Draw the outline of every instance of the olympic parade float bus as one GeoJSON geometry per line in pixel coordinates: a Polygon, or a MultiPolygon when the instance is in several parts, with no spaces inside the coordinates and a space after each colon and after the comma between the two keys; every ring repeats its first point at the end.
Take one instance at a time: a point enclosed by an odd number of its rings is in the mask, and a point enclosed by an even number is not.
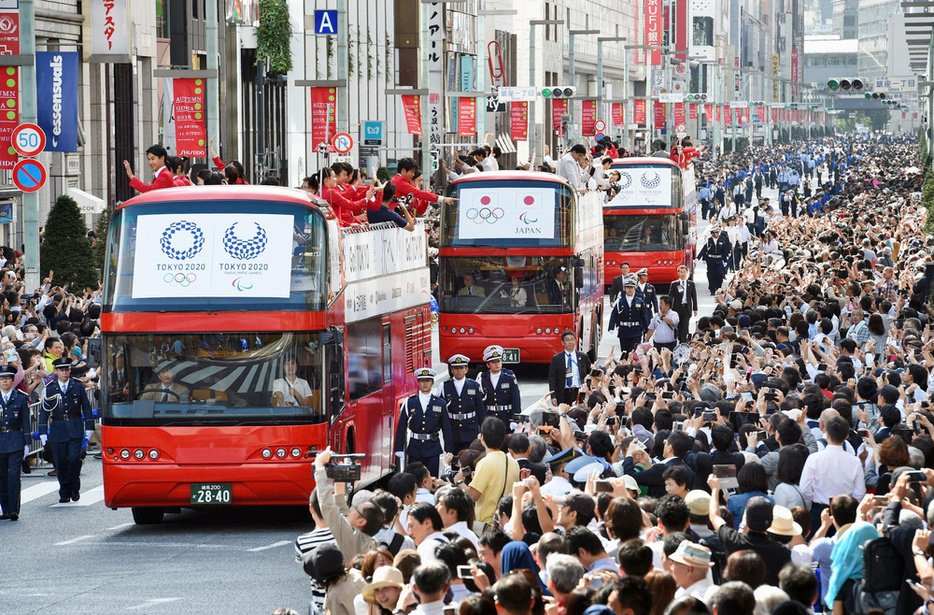
{"type": "Polygon", "coordinates": [[[560,333],[569,329],[579,335],[581,350],[595,356],[602,332],[603,254],[601,209],[602,195],[596,192],[577,194],[564,178],[547,173],[498,171],[468,175],[453,181],[448,192],[458,200],[442,207],[438,281],[440,357],[444,359],[458,352],[480,362],[484,347],[494,343],[504,347],[504,363],[547,363],[561,348],[560,333]]]}
{"type": "Polygon", "coordinates": [[[316,206],[299,190],[245,186],[184,188],[153,191],[130,200],[116,210],[109,229],[102,323],[103,366],[102,438],[105,505],[114,508],[131,507],[136,523],[158,523],[166,512],[190,506],[231,505],[306,505],[313,486],[311,458],[326,446],[343,453],[365,453],[360,484],[371,483],[391,470],[395,414],[401,400],[416,390],[413,369],[430,364],[429,271],[424,227],[409,233],[391,224],[342,230],[331,213],[316,206]]]}
{"type": "Polygon", "coordinates": [[[669,283],[677,279],[677,266],[686,265],[693,276],[693,265],[696,249],[696,186],[692,165],[685,171],[670,159],[651,157],[633,157],[613,160],[610,170],[620,173],[619,181],[613,183],[608,193],[608,200],[603,207],[604,245],[606,264],[604,278],[608,285],[620,274],[621,263],[628,262],[633,273],[642,268],[649,268],[649,282],[656,284],[669,283]]]}

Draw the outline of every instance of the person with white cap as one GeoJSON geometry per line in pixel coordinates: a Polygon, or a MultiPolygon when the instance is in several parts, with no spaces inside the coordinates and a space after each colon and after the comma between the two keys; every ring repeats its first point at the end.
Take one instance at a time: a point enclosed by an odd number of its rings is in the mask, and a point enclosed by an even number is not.
{"type": "Polygon", "coordinates": [[[401,404],[395,439],[395,452],[405,454],[405,463],[420,462],[424,464],[433,477],[437,477],[439,470],[439,458],[443,451],[439,436],[443,435],[445,446],[452,441],[451,423],[447,413],[445,400],[432,393],[436,372],[430,368],[424,367],[414,370],[420,391],[409,397],[401,404]]]}
{"type": "Polygon", "coordinates": [[[480,372],[475,379],[480,386],[482,398],[487,414],[503,421],[507,428],[507,432],[511,433],[511,417],[521,413],[522,409],[519,388],[515,375],[511,370],[503,369],[504,350],[501,346],[491,345],[484,350],[483,359],[488,368],[488,372],[480,372]]]}
{"type": "Polygon", "coordinates": [[[21,469],[24,455],[28,454],[31,441],[29,417],[29,400],[24,394],[13,387],[16,370],[11,364],[0,367],[0,507],[2,511],[1,519],[18,520],[20,511],[21,477],[21,469]]]}
{"type": "Polygon", "coordinates": [[[730,242],[722,232],[719,225],[714,225],[711,229],[711,235],[698,255],[697,260],[705,260],[707,267],[708,288],[711,295],[715,294],[722,284],[726,273],[731,254],[730,242]]]}
{"type": "Polygon", "coordinates": [[[710,549],[702,545],[687,540],[680,543],[676,551],[667,558],[672,562],[671,571],[678,586],[675,596],[677,598],[688,595],[703,601],[707,591],[715,585],[708,579],[708,570],[713,567],[712,556],[710,549]]]}
{"type": "Polygon", "coordinates": [[[648,325],[648,313],[644,300],[636,296],[636,281],[632,275],[624,283],[624,292],[615,303],[611,315],[608,329],[611,331],[616,330],[621,352],[631,352],[642,340],[648,325]]]}
{"type": "Polygon", "coordinates": [[[645,306],[648,311],[649,318],[658,311],[659,308],[657,295],[655,287],[648,282],[649,269],[644,267],[637,272],[637,278],[636,295],[643,299],[645,306]]]}
{"type": "Polygon", "coordinates": [[[478,437],[481,425],[486,417],[486,409],[481,388],[477,382],[466,377],[470,359],[462,354],[455,354],[447,360],[452,378],[442,384],[439,393],[445,402],[451,427],[452,441],[445,441],[445,451],[455,455],[467,448],[478,437]]]}

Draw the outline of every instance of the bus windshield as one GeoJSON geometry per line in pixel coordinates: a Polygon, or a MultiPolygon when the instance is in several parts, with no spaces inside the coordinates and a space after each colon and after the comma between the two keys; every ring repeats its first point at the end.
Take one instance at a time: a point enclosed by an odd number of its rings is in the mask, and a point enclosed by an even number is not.
{"type": "Polygon", "coordinates": [[[449,313],[486,313],[493,314],[542,313],[564,313],[573,311],[577,301],[570,259],[566,257],[524,256],[507,256],[503,257],[447,257],[440,260],[438,279],[441,311],[449,313]]]}
{"type": "Polygon", "coordinates": [[[555,247],[569,245],[572,241],[572,212],[574,197],[567,185],[552,181],[497,180],[486,182],[464,182],[453,185],[450,194],[457,199],[454,203],[443,207],[441,247],[497,246],[502,247],[555,247]]]}
{"type": "Polygon", "coordinates": [[[272,201],[254,202],[232,199],[228,201],[170,201],[127,206],[117,211],[111,224],[104,284],[104,310],[115,312],[168,311],[312,311],[324,309],[326,302],[326,237],[323,217],[315,210],[298,204],[272,201]]]}
{"type": "Polygon", "coordinates": [[[109,393],[102,403],[105,423],[112,425],[207,425],[311,424],[327,422],[321,395],[322,370],[321,333],[201,333],[107,335],[105,347],[107,354],[101,389],[109,393]]]}
{"type": "Polygon", "coordinates": [[[604,215],[604,249],[608,252],[651,252],[681,250],[684,244],[682,226],[676,213],[656,215],[604,215]]]}

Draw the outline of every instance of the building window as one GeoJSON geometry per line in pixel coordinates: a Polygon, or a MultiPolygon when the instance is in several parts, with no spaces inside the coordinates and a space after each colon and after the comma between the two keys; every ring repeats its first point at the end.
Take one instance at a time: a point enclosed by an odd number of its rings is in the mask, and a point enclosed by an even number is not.
{"type": "Polygon", "coordinates": [[[713,17],[693,17],[693,44],[697,46],[713,46],[713,17]]]}
{"type": "Polygon", "coordinates": [[[155,6],[157,34],[157,38],[169,38],[167,7],[167,0],[156,0],[155,6]]]}

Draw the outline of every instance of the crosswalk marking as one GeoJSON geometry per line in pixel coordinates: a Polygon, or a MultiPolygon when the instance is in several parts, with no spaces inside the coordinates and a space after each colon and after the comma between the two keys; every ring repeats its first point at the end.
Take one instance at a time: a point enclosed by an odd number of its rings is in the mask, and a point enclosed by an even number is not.
{"type": "Polygon", "coordinates": [[[56,543],[55,542],[55,546],[63,546],[72,544],[95,537],[92,535],[84,535],[79,537],[68,540],[56,543]]]}
{"type": "Polygon", "coordinates": [[[44,481],[22,490],[21,493],[21,505],[32,501],[54,492],[58,491],[59,486],[57,481],[44,481]]]}
{"type": "Polygon", "coordinates": [[[287,545],[293,544],[293,541],[279,541],[272,544],[267,545],[259,547],[253,548],[246,550],[249,552],[258,552],[276,548],[287,545]]]}
{"type": "Polygon", "coordinates": [[[103,500],[104,498],[104,487],[102,485],[81,494],[81,498],[78,502],[58,503],[51,507],[85,507],[93,505],[103,500]]]}

